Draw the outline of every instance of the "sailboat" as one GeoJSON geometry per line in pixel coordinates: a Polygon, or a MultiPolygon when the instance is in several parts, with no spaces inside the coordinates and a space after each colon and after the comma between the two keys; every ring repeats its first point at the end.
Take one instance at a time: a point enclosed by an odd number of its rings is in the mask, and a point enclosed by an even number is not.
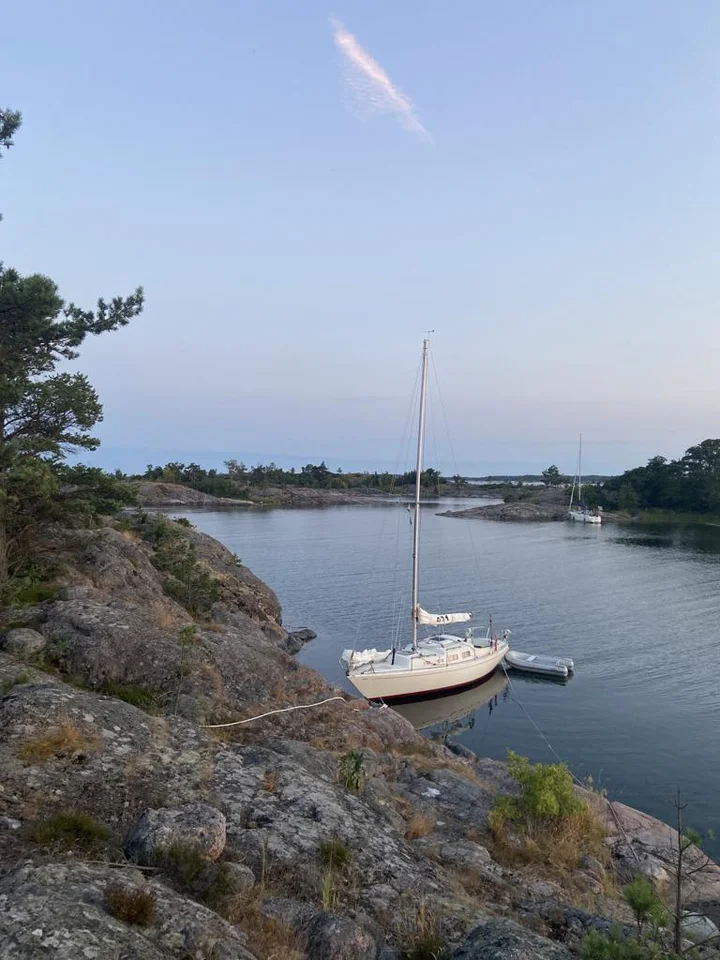
{"type": "Polygon", "coordinates": [[[490,676],[508,651],[507,631],[497,638],[490,628],[484,638],[475,638],[471,629],[463,638],[443,631],[420,640],[417,627],[424,625],[436,628],[471,620],[473,615],[468,612],[435,614],[427,612],[419,603],[420,501],[425,433],[425,416],[427,389],[429,339],[423,341],[413,522],[411,622],[412,626],[411,643],[401,648],[394,645],[388,649],[344,650],[341,660],[348,679],[366,699],[389,701],[406,700],[469,687],[490,676]]]}
{"type": "Polygon", "coordinates": [[[582,501],[582,434],[580,434],[579,445],[578,468],[576,476],[573,480],[570,502],[568,512],[568,519],[572,521],[595,524],[601,524],[602,518],[600,514],[589,509],[582,501]],[[574,496],[577,488],[577,506],[573,509],[574,496]]]}

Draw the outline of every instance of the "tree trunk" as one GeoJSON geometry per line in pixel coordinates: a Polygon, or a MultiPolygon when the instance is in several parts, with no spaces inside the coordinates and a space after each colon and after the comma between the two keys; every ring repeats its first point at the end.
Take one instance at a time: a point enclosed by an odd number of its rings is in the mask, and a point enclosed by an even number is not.
{"type": "Polygon", "coordinates": [[[674,925],[674,949],[677,954],[681,953],[682,943],[683,886],[683,858],[684,850],[682,829],[683,831],[682,812],[683,808],[680,802],[679,791],[676,802],[677,814],[678,850],[677,857],[676,886],[675,910],[674,925]]]}
{"type": "Polygon", "coordinates": [[[4,515],[4,507],[0,503],[0,586],[7,581],[9,574],[8,541],[8,536],[6,523],[6,519],[4,515]]]}

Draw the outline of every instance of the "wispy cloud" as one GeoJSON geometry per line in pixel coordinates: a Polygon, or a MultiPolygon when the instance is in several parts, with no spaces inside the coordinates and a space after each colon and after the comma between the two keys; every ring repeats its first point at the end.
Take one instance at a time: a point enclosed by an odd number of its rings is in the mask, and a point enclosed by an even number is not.
{"type": "Polygon", "coordinates": [[[366,115],[380,112],[393,113],[404,129],[425,139],[432,142],[432,137],[418,119],[412,101],[395,86],[384,69],[359,44],[354,36],[335,18],[331,19],[335,43],[345,59],[347,70],[346,76],[348,87],[360,108],[366,115]]]}

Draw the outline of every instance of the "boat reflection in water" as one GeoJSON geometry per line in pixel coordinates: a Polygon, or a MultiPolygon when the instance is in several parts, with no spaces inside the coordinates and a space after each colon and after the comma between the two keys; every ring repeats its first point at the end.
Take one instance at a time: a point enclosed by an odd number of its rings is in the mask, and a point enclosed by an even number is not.
{"type": "Polygon", "coordinates": [[[481,683],[457,693],[429,699],[417,700],[402,704],[390,704],[392,708],[411,723],[417,730],[426,730],[437,727],[430,735],[432,739],[443,739],[451,734],[456,734],[474,727],[476,712],[487,705],[490,714],[501,700],[506,698],[508,681],[504,673],[501,669],[481,683]]]}

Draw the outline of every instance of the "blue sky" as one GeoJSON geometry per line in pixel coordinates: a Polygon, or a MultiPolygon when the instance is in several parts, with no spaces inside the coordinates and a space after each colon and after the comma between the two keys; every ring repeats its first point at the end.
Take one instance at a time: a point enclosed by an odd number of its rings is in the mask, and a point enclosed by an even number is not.
{"type": "MultiPolygon", "coordinates": [[[[144,284],[148,308],[130,328],[86,345],[81,363],[106,404],[101,462],[131,468],[171,456],[216,463],[226,455],[384,465],[396,463],[423,332],[433,327],[435,359],[459,468],[474,473],[540,469],[552,460],[572,471],[578,431],[584,431],[588,471],[612,472],[720,433],[718,149],[720,6],[713,0],[643,0],[578,3],[573,0],[338,2],[110,2],[25,0],[4,10],[2,101],[24,112],[24,126],[0,167],[0,257],[24,272],[44,272],[56,279],[65,297],[84,304],[144,284]],[[341,55],[334,44],[329,17],[336,16],[412,101],[432,143],[407,131],[388,113],[363,118],[350,106],[341,55]]],[[[454,466],[438,442],[443,467],[454,466]]]]}

